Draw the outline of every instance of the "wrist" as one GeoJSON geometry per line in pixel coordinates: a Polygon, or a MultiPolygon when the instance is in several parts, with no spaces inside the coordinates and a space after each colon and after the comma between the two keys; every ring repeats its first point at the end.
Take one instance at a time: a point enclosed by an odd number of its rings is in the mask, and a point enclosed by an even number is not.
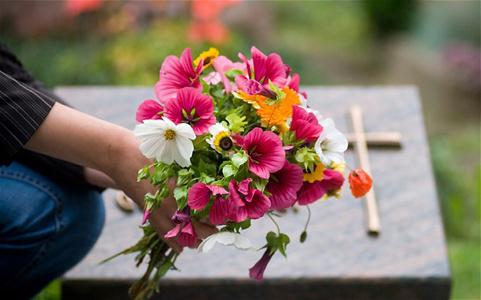
{"type": "Polygon", "coordinates": [[[151,162],[139,151],[139,142],[132,132],[126,129],[122,132],[119,132],[115,138],[115,142],[109,152],[109,162],[105,173],[113,179],[118,187],[122,190],[141,207],[143,207],[144,200],[143,202],[144,195],[148,192],[152,192],[152,187],[147,181],[137,182],[137,177],[138,171],[151,162]]]}

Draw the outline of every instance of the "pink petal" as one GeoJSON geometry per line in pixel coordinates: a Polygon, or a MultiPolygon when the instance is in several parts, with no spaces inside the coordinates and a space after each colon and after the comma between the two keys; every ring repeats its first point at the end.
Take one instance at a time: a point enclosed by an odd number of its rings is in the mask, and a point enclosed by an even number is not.
{"type": "Polygon", "coordinates": [[[164,235],[164,238],[168,239],[169,238],[173,238],[177,236],[181,229],[181,224],[177,224],[176,226],[169,231],[164,235]]]}
{"type": "Polygon", "coordinates": [[[240,196],[238,193],[238,186],[235,180],[231,180],[229,184],[229,196],[231,200],[236,207],[240,207],[245,206],[245,205],[240,196]]]}
{"type": "Polygon", "coordinates": [[[272,194],[269,198],[271,201],[271,209],[282,209],[290,207],[294,204],[297,199],[297,193],[303,184],[303,173],[302,169],[298,165],[290,163],[286,160],[285,161],[283,168],[277,172],[272,174],[266,187],[266,189],[272,194]]]}
{"type": "Polygon", "coordinates": [[[197,183],[196,183],[189,189],[187,198],[189,207],[190,207],[197,210],[204,209],[209,201],[212,194],[212,190],[206,184],[199,182],[197,183]]]}
{"type": "Polygon", "coordinates": [[[208,185],[208,187],[214,196],[215,195],[223,195],[228,194],[228,191],[224,188],[220,186],[214,185],[208,185]]]}
{"type": "Polygon", "coordinates": [[[254,196],[251,203],[250,203],[246,206],[247,214],[250,219],[257,219],[261,217],[266,213],[267,213],[271,205],[269,198],[260,191],[259,190],[255,190],[254,196]]]}
{"type": "Polygon", "coordinates": [[[270,261],[272,257],[269,253],[270,249],[266,249],[265,253],[263,255],[259,261],[252,267],[249,270],[249,274],[250,278],[254,279],[259,281],[263,279],[263,276],[267,266],[270,261]]]}
{"type": "Polygon", "coordinates": [[[192,222],[188,222],[182,229],[178,236],[178,241],[180,245],[184,247],[188,247],[192,248],[195,247],[197,240],[197,236],[193,226],[192,222]]]}
{"type": "Polygon", "coordinates": [[[218,197],[214,202],[210,210],[209,217],[210,223],[214,225],[221,225],[225,224],[226,219],[229,217],[230,211],[230,207],[228,201],[230,200],[226,200],[221,197],[218,197]]]}
{"type": "Polygon", "coordinates": [[[321,182],[316,182],[312,183],[304,182],[303,186],[302,186],[297,195],[299,205],[307,205],[312,203],[318,200],[327,193],[327,189],[323,186],[321,182]]]}
{"type": "Polygon", "coordinates": [[[163,108],[157,101],[153,100],[145,100],[145,101],[141,103],[137,109],[136,116],[136,121],[140,123],[147,119],[160,119],[162,114],[163,108]]]}

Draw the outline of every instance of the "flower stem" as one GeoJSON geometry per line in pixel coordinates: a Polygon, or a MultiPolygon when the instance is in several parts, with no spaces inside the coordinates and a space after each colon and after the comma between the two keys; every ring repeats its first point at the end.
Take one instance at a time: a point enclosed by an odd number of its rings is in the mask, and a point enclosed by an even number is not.
{"type": "Polygon", "coordinates": [[[278,224],[275,220],[271,215],[271,213],[268,213],[267,216],[269,217],[276,227],[278,235],[280,234],[280,228],[278,224]]]}
{"type": "Polygon", "coordinates": [[[309,224],[311,217],[311,211],[310,206],[306,206],[308,213],[308,217],[304,228],[304,232],[307,231],[307,228],[309,224]]]}

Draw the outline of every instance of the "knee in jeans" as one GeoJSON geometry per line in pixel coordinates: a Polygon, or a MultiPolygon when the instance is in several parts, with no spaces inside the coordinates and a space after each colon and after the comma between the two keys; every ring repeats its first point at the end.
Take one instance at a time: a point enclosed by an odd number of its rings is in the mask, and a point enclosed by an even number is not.
{"type": "Polygon", "coordinates": [[[98,192],[92,190],[79,193],[75,193],[77,194],[65,203],[63,220],[64,232],[66,246],[69,250],[69,256],[77,262],[81,260],[92,248],[100,235],[105,221],[105,210],[103,200],[98,192]]]}

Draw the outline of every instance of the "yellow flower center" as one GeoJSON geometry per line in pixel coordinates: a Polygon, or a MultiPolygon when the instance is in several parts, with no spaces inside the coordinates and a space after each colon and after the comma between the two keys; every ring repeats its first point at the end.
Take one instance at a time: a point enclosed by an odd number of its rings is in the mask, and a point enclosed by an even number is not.
{"type": "Polygon", "coordinates": [[[232,142],[230,139],[229,133],[226,131],[221,131],[215,136],[214,141],[213,143],[217,151],[218,150],[220,152],[223,150],[229,150],[223,148],[227,148],[227,139],[228,139],[232,142]],[[224,143],[221,142],[225,141],[224,142],[224,143]]]}
{"type": "Polygon", "coordinates": [[[168,140],[173,140],[175,138],[176,134],[176,132],[175,131],[171,129],[167,129],[164,134],[165,139],[168,140]]]}
{"type": "Polygon", "coordinates": [[[322,181],[323,177],[323,173],[325,169],[325,166],[321,163],[317,163],[315,168],[314,172],[308,173],[304,173],[304,181],[306,181],[310,183],[313,183],[317,181],[322,181]]]}

